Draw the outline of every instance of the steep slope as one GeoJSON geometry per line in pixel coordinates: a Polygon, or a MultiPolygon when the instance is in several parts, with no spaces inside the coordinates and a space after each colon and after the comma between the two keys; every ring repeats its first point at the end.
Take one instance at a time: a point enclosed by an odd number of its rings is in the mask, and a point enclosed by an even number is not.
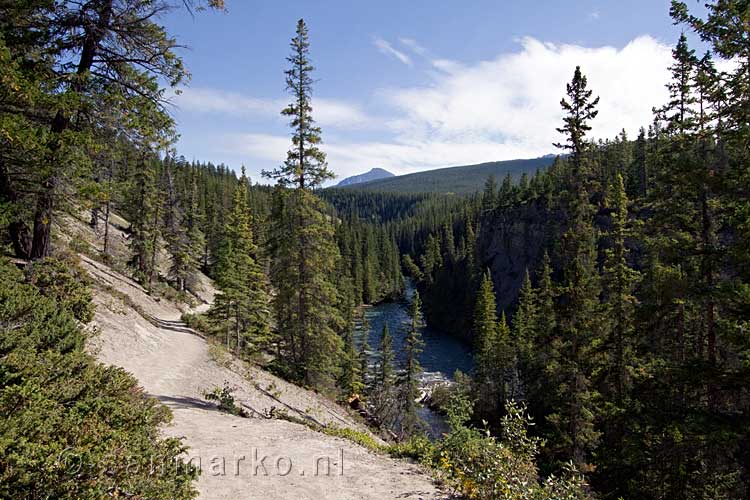
{"type": "MultiPolygon", "coordinates": [[[[282,411],[299,420],[368,432],[352,414],[319,394],[299,388],[255,367],[242,364],[213,348],[200,335],[180,322],[181,308],[166,300],[153,298],[138,284],[108,266],[81,255],[84,267],[94,279],[96,312],[94,323],[100,333],[89,346],[102,362],[123,367],[137,377],[146,391],[172,409],[174,416],[173,425],[163,430],[167,435],[184,437],[190,459],[203,470],[197,485],[202,498],[215,499],[253,498],[274,499],[325,499],[442,498],[429,476],[417,466],[376,454],[349,441],[316,432],[304,425],[266,417],[273,412],[282,411]],[[203,398],[206,392],[225,385],[233,387],[236,400],[252,417],[242,418],[220,412],[203,398]]],[[[204,280],[204,289],[200,296],[209,299],[213,293],[208,280],[204,280]]]]}
{"type": "Polygon", "coordinates": [[[395,174],[381,168],[374,168],[365,173],[345,178],[336,185],[337,187],[341,187],[373,181],[381,179],[394,177],[395,174]]]}
{"type": "Polygon", "coordinates": [[[470,194],[481,190],[488,176],[495,175],[499,183],[509,172],[516,181],[524,173],[532,175],[539,169],[544,169],[551,165],[554,160],[554,156],[546,156],[541,158],[491,162],[473,165],[451,167],[432,170],[383,179],[347,186],[348,189],[402,193],[433,193],[470,194]]]}

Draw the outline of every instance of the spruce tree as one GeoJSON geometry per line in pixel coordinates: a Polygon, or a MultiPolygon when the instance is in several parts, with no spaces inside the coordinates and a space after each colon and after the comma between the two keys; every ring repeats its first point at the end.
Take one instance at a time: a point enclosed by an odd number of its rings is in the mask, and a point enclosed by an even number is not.
{"type": "Polygon", "coordinates": [[[398,412],[398,399],[395,391],[396,377],[394,366],[395,356],[393,350],[393,341],[386,323],[382,331],[373,376],[373,385],[369,400],[375,416],[381,425],[389,429],[393,428],[398,412]]]}
{"type": "Polygon", "coordinates": [[[495,209],[497,205],[498,188],[496,179],[494,175],[490,175],[485,182],[484,189],[482,195],[482,210],[485,212],[489,212],[495,209]]]}
{"type": "Polygon", "coordinates": [[[339,385],[342,391],[342,395],[346,398],[354,396],[360,396],[365,386],[363,378],[367,371],[362,371],[362,359],[361,352],[357,352],[354,324],[352,321],[343,339],[344,345],[344,351],[341,360],[341,368],[339,385]]]}
{"type": "Polygon", "coordinates": [[[264,175],[277,181],[284,186],[292,186],[302,189],[314,189],[325,181],[334,178],[334,174],[327,166],[325,153],[317,147],[321,142],[321,131],[312,117],[312,106],[311,102],[314,66],[310,63],[310,47],[308,27],[301,18],[297,23],[296,35],[291,42],[291,54],[287,58],[290,68],[285,71],[287,91],[292,95],[293,101],[280,113],[290,119],[289,124],[293,131],[292,140],[292,148],[288,151],[286,160],[283,166],[272,171],[265,171],[264,175]]]}
{"type": "Polygon", "coordinates": [[[165,194],[163,212],[164,235],[171,262],[168,276],[174,283],[178,292],[186,292],[190,276],[195,270],[194,262],[191,261],[190,242],[182,227],[184,220],[184,213],[175,181],[175,159],[166,158],[162,181],[165,194]]]}
{"type": "Polygon", "coordinates": [[[135,270],[137,279],[145,285],[152,273],[151,264],[152,244],[155,234],[158,238],[159,225],[154,223],[159,217],[155,213],[158,209],[154,162],[144,154],[140,158],[139,166],[132,180],[128,198],[128,206],[133,208],[127,214],[130,221],[130,233],[129,246],[132,256],[129,263],[135,270]]]}
{"type": "Polygon", "coordinates": [[[592,128],[588,122],[597,115],[596,106],[598,98],[592,99],[593,92],[588,89],[586,78],[577,66],[572,80],[567,86],[567,98],[560,102],[565,113],[564,126],[557,130],[566,135],[566,142],[556,146],[570,153],[569,162],[571,170],[567,191],[568,226],[561,239],[561,250],[564,267],[564,281],[559,290],[559,307],[556,318],[557,329],[550,345],[550,359],[545,370],[553,386],[554,412],[546,417],[554,430],[551,436],[551,451],[561,459],[571,459],[578,468],[587,468],[589,454],[597,445],[599,434],[595,427],[595,403],[597,395],[591,380],[593,368],[591,364],[592,349],[601,337],[599,294],[600,286],[597,265],[597,236],[593,224],[593,212],[589,199],[594,171],[585,134],[592,128]]]}
{"type": "Polygon", "coordinates": [[[476,359],[476,371],[477,397],[479,410],[484,415],[494,412],[497,408],[499,388],[498,371],[500,367],[496,365],[499,334],[496,306],[496,299],[489,271],[484,271],[475,303],[473,322],[473,327],[477,354],[476,359]]]}
{"type": "Polygon", "coordinates": [[[423,323],[421,308],[421,301],[418,291],[415,291],[410,308],[410,321],[406,335],[404,348],[405,354],[405,363],[403,373],[400,378],[399,383],[401,414],[400,429],[402,436],[409,436],[419,431],[425,425],[417,413],[417,400],[420,394],[419,379],[422,369],[418,359],[424,344],[421,335],[421,330],[423,323]]]}
{"type": "Polygon", "coordinates": [[[513,337],[518,346],[520,351],[526,353],[525,356],[529,355],[534,346],[536,334],[535,327],[538,320],[537,316],[538,308],[536,292],[532,285],[528,268],[524,274],[524,278],[519,293],[519,300],[517,309],[513,317],[513,337]]]}
{"type": "Polygon", "coordinates": [[[622,405],[631,388],[630,375],[634,369],[635,345],[634,319],[637,300],[634,295],[634,289],[639,279],[639,273],[631,268],[628,261],[629,250],[626,245],[626,240],[632,234],[628,217],[628,200],[622,176],[618,175],[615,183],[611,188],[607,202],[612,211],[612,228],[609,234],[612,246],[605,253],[603,284],[605,300],[604,305],[609,320],[607,327],[608,335],[605,344],[607,348],[603,370],[600,375],[603,379],[602,392],[617,405],[622,405]]]}
{"type": "Polygon", "coordinates": [[[292,146],[283,167],[263,174],[277,180],[280,187],[293,187],[292,192],[279,194],[276,198],[274,226],[271,231],[272,278],[277,291],[274,300],[279,331],[289,340],[287,362],[293,376],[308,385],[318,387],[330,387],[337,378],[338,361],[342,352],[342,340],[339,333],[343,328],[343,320],[338,309],[339,299],[334,280],[339,254],[332,225],[323,211],[322,202],[310,191],[334,176],[327,166],[324,152],[317,147],[321,143],[320,128],[315,125],[311,115],[312,72],[313,68],[309,60],[308,29],[301,18],[297,25],[296,35],[291,41],[290,69],[286,71],[286,83],[293,100],[281,113],[291,118],[290,125],[293,131],[292,146]]]}
{"type": "Polygon", "coordinates": [[[220,291],[216,297],[211,315],[223,328],[227,347],[233,344],[237,354],[267,347],[270,341],[270,296],[267,278],[258,261],[258,249],[253,240],[252,225],[252,215],[247,203],[248,183],[243,167],[242,175],[236,184],[232,201],[232,208],[223,231],[223,239],[216,272],[216,280],[220,291]]]}
{"type": "Polygon", "coordinates": [[[512,327],[512,340],[516,357],[516,362],[514,368],[514,376],[513,393],[514,399],[521,399],[514,396],[523,396],[527,390],[525,386],[530,377],[538,378],[540,373],[533,373],[536,350],[538,314],[537,292],[532,285],[528,270],[526,270],[519,294],[518,306],[513,316],[512,327]]]}

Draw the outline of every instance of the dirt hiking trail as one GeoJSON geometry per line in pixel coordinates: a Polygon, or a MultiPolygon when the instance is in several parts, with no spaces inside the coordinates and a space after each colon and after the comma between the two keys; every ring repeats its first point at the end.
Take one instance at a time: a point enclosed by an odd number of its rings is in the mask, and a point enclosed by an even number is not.
{"type": "MultiPolygon", "coordinates": [[[[101,331],[89,347],[102,362],[122,367],[133,374],[148,392],[172,409],[174,416],[172,424],[164,429],[165,435],[183,437],[190,448],[188,457],[203,470],[196,486],[202,499],[314,500],[389,499],[435,499],[448,497],[436,488],[430,476],[419,466],[374,453],[350,441],[316,432],[306,426],[284,420],[264,418],[273,410],[282,410],[297,418],[323,424],[367,431],[348,411],[316,393],[299,388],[257,368],[241,365],[226,354],[219,356],[200,335],[180,321],[182,311],[172,302],[153,298],[136,282],[83,255],[83,265],[95,281],[96,325],[101,331]],[[236,417],[219,411],[203,397],[205,393],[226,384],[233,386],[235,399],[252,417],[236,417]]],[[[206,302],[196,309],[205,310],[214,296],[209,281],[205,278],[201,298],[206,302]]]]}

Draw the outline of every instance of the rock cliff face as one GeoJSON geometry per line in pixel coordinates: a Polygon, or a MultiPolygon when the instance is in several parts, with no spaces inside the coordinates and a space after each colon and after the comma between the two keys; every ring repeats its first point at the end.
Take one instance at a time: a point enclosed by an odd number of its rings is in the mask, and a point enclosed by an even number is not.
{"type": "Polygon", "coordinates": [[[535,273],[539,269],[545,249],[550,252],[555,236],[562,224],[562,213],[557,210],[551,210],[543,200],[538,200],[516,206],[485,217],[480,230],[478,246],[479,260],[483,268],[490,270],[493,280],[497,299],[498,311],[504,310],[509,318],[515,307],[526,269],[528,269],[534,282],[535,273]]]}

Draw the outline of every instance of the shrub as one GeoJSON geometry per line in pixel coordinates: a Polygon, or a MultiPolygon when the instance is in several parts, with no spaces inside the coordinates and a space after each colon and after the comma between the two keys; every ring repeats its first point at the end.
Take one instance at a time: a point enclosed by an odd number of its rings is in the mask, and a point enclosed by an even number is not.
{"type": "Polygon", "coordinates": [[[207,400],[216,402],[219,409],[236,416],[247,417],[248,415],[243,409],[236,405],[233,393],[233,389],[226,384],[221,388],[214,388],[213,391],[206,393],[204,396],[207,400]]]}
{"type": "Polygon", "coordinates": [[[527,436],[529,421],[524,408],[510,402],[506,407],[507,414],[502,421],[503,434],[500,438],[491,435],[487,430],[468,427],[472,404],[465,392],[456,392],[448,409],[448,416],[452,431],[437,447],[436,467],[441,478],[458,493],[472,499],[483,500],[506,500],[524,498],[543,500],[582,500],[590,498],[581,475],[570,465],[563,478],[549,477],[540,482],[535,461],[539,446],[539,439],[527,436]]]}
{"type": "MultiPolygon", "coordinates": [[[[191,482],[197,477],[197,469],[178,458],[185,449],[178,439],[162,439],[158,428],[172,417],[169,410],[144,394],[133,377],[120,368],[102,366],[83,350],[84,336],[74,316],[74,311],[80,312],[62,292],[71,288],[69,273],[62,271],[58,263],[47,261],[31,272],[44,287],[42,291],[23,281],[23,274],[0,258],[0,498],[63,499],[122,497],[163,499],[193,498],[196,494],[191,482]],[[60,276],[61,283],[56,282],[53,276],[60,276]]],[[[86,293],[79,289],[77,304],[86,293]]]]}
{"type": "Polygon", "coordinates": [[[61,258],[48,258],[33,262],[26,268],[26,280],[37,288],[41,294],[54,300],[63,308],[68,311],[79,321],[86,324],[93,319],[95,308],[92,302],[92,296],[89,288],[90,280],[88,276],[74,257],[68,256],[61,258]]]}
{"type": "Polygon", "coordinates": [[[385,447],[376,441],[370,434],[352,429],[333,426],[322,427],[321,431],[325,434],[336,437],[344,438],[368,449],[377,452],[384,451],[385,447]]]}
{"type": "Polygon", "coordinates": [[[434,465],[436,450],[435,445],[423,434],[415,434],[406,440],[389,446],[388,453],[392,456],[398,458],[409,458],[429,466],[434,465]]]}
{"type": "Polygon", "coordinates": [[[181,320],[190,328],[207,335],[212,333],[212,329],[205,315],[193,313],[183,313],[181,316],[181,320]]]}

